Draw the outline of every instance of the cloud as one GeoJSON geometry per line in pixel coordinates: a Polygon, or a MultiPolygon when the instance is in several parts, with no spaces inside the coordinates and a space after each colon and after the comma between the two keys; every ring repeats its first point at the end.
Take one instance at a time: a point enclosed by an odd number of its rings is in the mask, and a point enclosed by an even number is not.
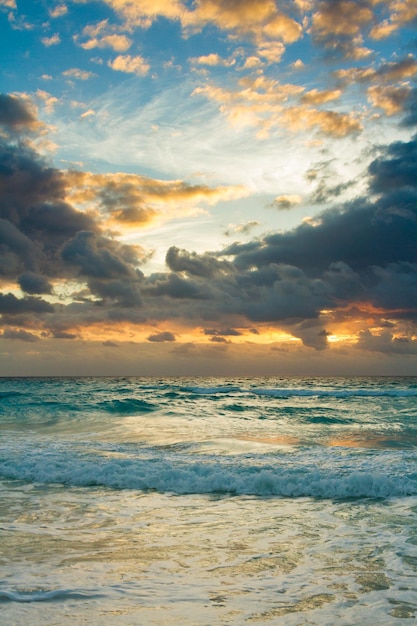
{"type": "Polygon", "coordinates": [[[12,132],[26,130],[35,130],[39,129],[40,125],[33,110],[31,110],[30,104],[25,102],[17,97],[5,94],[0,94],[0,125],[6,130],[12,132]]]}
{"type": "Polygon", "coordinates": [[[102,278],[109,279],[125,277],[133,274],[131,266],[132,261],[138,261],[132,255],[132,248],[119,243],[104,237],[98,236],[95,232],[89,231],[78,231],[75,236],[64,245],[61,251],[62,259],[67,263],[78,267],[81,274],[87,276],[94,278],[102,278]]]}
{"type": "Polygon", "coordinates": [[[62,75],[66,77],[73,78],[84,81],[97,76],[96,75],[95,73],[77,68],[71,68],[62,72],[62,75]]]}
{"type": "Polygon", "coordinates": [[[357,343],[357,347],[363,350],[388,354],[398,354],[417,355],[417,338],[415,338],[404,336],[394,336],[391,332],[385,331],[379,334],[373,334],[371,331],[367,330],[361,332],[357,343]]]}
{"type": "Polygon", "coordinates": [[[230,60],[222,58],[219,54],[215,53],[210,53],[210,54],[197,57],[192,57],[190,60],[191,63],[202,65],[205,65],[213,67],[217,66],[230,67],[236,63],[235,59],[230,60]]]}
{"type": "Polygon", "coordinates": [[[240,79],[236,90],[208,85],[194,89],[193,95],[201,95],[220,104],[220,111],[226,115],[233,126],[246,126],[251,125],[259,128],[258,138],[266,138],[274,127],[283,127],[294,132],[304,132],[311,129],[315,129],[328,136],[339,138],[358,133],[363,129],[360,120],[354,113],[345,113],[313,107],[309,104],[322,104],[338,98],[340,94],[340,90],[320,92],[313,91],[303,95],[304,88],[295,84],[283,84],[278,81],[261,75],[254,79],[247,77],[240,79]]]}
{"type": "Polygon", "coordinates": [[[375,85],[368,89],[368,98],[374,107],[382,108],[386,114],[390,116],[398,113],[404,110],[411,94],[411,88],[407,85],[403,85],[398,87],[394,86],[379,86],[375,85]]]}
{"type": "Polygon", "coordinates": [[[45,110],[48,113],[52,113],[56,104],[58,103],[58,98],[57,98],[53,96],[49,93],[43,90],[38,89],[36,92],[36,95],[42,102],[44,104],[45,110]]]}
{"type": "Polygon", "coordinates": [[[51,47],[51,46],[59,44],[61,41],[59,34],[55,34],[49,37],[42,37],[41,41],[45,47],[51,47]]]}
{"type": "Polygon", "coordinates": [[[51,294],[53,290],[52,286],[49,282],[45,277],[30,271],[26,271],[21,274],[18,278],[18,282],[22,290],[23,291],[29,294],[51,294]]]}
{"type": "Polygon", "coordinates": [[[16,0],[0,0],[0,7],[3,7],[7,9],[12,9],[12,10],[17,8],[16,4],[16,0]]]}
{"type": "Polygon", "coordinates": [[[132,41],[126,35],[111,34],[105,35],[99,38],[93,38],[79,45],[86,50],[90,50],[96,48],[102,49],[105,48],[110,48],[117,52],[123,52],[129,49],[132,45],[132,41]]]}
{"type": "Polygon", "coordinates": [[[125,21],[126,27],[131,29],[136,27],[149,28],[156,19],[160,16],[172,20],[179,19],[184,9],[183,4],[177,0],[135,0],[133,3],[132,0],[103,0],[109,6],[125,21]]]}
{"type": "Polygon", "coordinates": [[[230,266],[227,261],[220,261],[208,253],[203,255],[199,255],[185,250],[181,250],[174,246],[169,249],[166,256],[166,263],[171,270],[177,272],[186,272],[191,276],[195,276],[205,278],[209,278],[228,270],[230,266]]]}
{"type": "Polygon", "coordinates": [[[231,328],[220,329],[210,328],[205,328],[203,331],[205,335],[220,336],[220,337],[229,336],[241,336],[242,334],[241,332],[235,329],[231,328]]]}
{"type": "Polygon", "coordinates": [[[55,19],[56,18],[62,17],[68,13],[68,9],[66,5],[64,4],[59,4],[51,10],[49,12],[50,17],[55,19]]]}
{"type": "Polygon", "coordinates": [[[271,206],[280,210],[288,210],[301,203],[302,199],[301,196],[294,194],[290,194],[288,195],[281,195],[276,197],[273,202],[271,206]]]}
{"type": "Polygon", "coordinates": [[[354,0],[323,0],[317,3],[317,11],[313,13],[311,31],[314,41],[325,48],[328,54],[340,56],[347,58],[360,59],[368,56],[372,51],[363,47],[362,29],[373,24],[374,16],[372,2],[358,2],[354,0]]]}
{"type": "MultiPolygon", "coordinates": [[[[97,48],[101,49],[106,48],[110,48],[117,52],[124,52],[130,48],[132,44],[132,40],[124,34],[117,33],[117,27],[110,25],[108,20],[103,20],[94,25],[87,25],[83,30],[81,34],[81,39],[86,39],[79,44],[84,50],[89,50],[97,48]]],[[[75,37],[75,41],[79,42],[79,37],[75,37]]]]}
{"type": "Polygon", "coordinates": [[[47,313],[51,313],[54,311],[54,307],[50,304],[39,298],[30,297],[18,298],[11,293],[5,294],[0,293],[0,314],[12,316],[24,313],[36,313],[40,314],[47,313]]]}
{"type": "Polygon", "coordinates": [[[276,4],[273,0],[241,0],[232,3],[225,0],[198,0],[191,11],[183,11],[181,15],[181,22],[186,31],[193,32],[198,32],[208,24],[212,24],[223,30],[235,32],[240,36],[248,36],[256,40],[270,39],[283,41],[285,43],[291,43],[298,40],[302,33],[302,26],[290,16],[278,10],[276,4]]]}
{"type": "Polygon", "coordinates": [[[118,55],[113,61],[109,61],[108,65],[114,70],[119,71],[126,73],[130,73],[135,74],[138,76],[144,76],[149,72],[150,66],[148,62],[140,55],[136,56],[126,55],[118,55]]]}
{"type": "Polygon", "coordinates": [[[333,90],[321,91],[314,89],[302,95],[301,100],[303,104],[321,105],[331,101],[339,99],[342,93],[341,90],[333,90]]]}
{"type": "Polygon", "coordinates": [[[36,335],[27,331],[23,330],[9,329],[5,329],[0,336],[4,339],[20,340],[26,342],[35,342],[39,341],[39,337],[36,335]]]}
{"type": "Polygon", "coordinates": [[[245,196],[249,191],[242,186],[218,187],[209,187],[205,185],[191,185],[179,180],[166,181],[148,178],[144,176],[123,173],[107,174],[94,174],[74,171],[67,174],[66,179],[69,200],[73,202],[85,206],[99,207],[103,213],[120,226],[129,227],[164,221],[183,215],[195,214],[201,212],[198,204],[214,205],[221,201],[231,200],[245,196]]]}
{"type": "MultiPolygon", "coordinates": [[[[213,337],[218,349],[234,348],[227,340],[244,332],[240,329],[253,328],[252,341],[262,341],[263,333],[279,330],[301,340],[304,345],[320,352],[329,346],[329,333],[341,326],[353,335],[369,327],[372,335],[380,337],[386,326],[377,332],[372,325],[388,320],[393,338],[387,345],[409,355],[414,349],[417,305],[417,136],[406,142],[399,140],[380,150],[366,171],[369,186],[366,194],[322,212],[289,231],[271,232],[241,244],[236,242],[221,249],[199,253],[171,245],[166,254],[166,270],[145,275],[147,253],[142,248],[124,242],[107,230],[110,218],[129,221],[129,210],[143,208],[146,220],[155,218],[146,212],[203,200],[212,203],[239,193],[236,189],[187,184],[182,181],[162,181],[129,174],[97,174],[61,171],[47,163],[36,151],[15,138],[37,122],[25,100],[1,98],[0,117],[5,132],[0,139],[0,276],[3,288],[0,294],[0,325],[34,332],[40,337],[64,337],[60,333],[77,336],[88,332],[106,337],[108,329],[140,324],[160,328],[174,322],[187,328],[187,332],[213,337]]],[[[173,341],[177,336],[167,331],[149,334],[148,342],[173,341]]],[[[296,203],[290,195],[276,197],[280,205],[296,203]]],[[[371,337],[359,336],[370,348],[381,349],[371,337]]]]}
{"type": "Polygon", "coordinates": [[[172,332],[164,331],[166,332],[162,332],[148,336],[147,339],[150,342],[172,342],[176,340],[175,336],[172,332]]]}
{"type": "Polygon", "coordinates": [[[226,236],[230,236],[234,233],[248,234],[256,227],[260,226],[259,222],[255,220],[252,220],[238,225],[230,224],[228,228],[224,233],[226,236]]]}
{"type": "Polygon", "coordinates": [[[403,0],[400,2],[397,0],[388,0],[386,3],[390,12],[390,16],[374,26],[371,31],[370,34],[374,39],[381,40],[393,34],[403,25],[413,22],[417,16],[417,8],[414,0],[403,0]]]}

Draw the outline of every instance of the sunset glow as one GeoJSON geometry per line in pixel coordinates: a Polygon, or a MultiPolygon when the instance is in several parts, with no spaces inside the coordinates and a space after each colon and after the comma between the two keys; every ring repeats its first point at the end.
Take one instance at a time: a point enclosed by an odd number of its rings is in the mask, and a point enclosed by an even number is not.
{"type": "Polygon", "coordinates": [[[181,373],[247,375],[282,373],[285,360],[292,373],[355,373],[414,374],[417,349],[417,185],[415,3],[411,0],[298,0],[292,3],[269,0],[157,0],[77,0],[59,1],[0,0],[3,92],[0,96],[1,185],[0,190],[0,374],[79,373],[137,374],[166,374],[181,361],[181,373]]]}

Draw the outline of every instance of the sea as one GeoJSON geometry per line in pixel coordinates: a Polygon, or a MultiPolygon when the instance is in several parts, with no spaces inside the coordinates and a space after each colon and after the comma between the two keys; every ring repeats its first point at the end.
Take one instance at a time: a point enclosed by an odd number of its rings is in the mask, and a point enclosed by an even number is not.
{"type": "Polygon", "coordinates": [[[407,624],[417,620],[417,378],[392,377],[362,378],[65,378],[0,378],[0,626],[128,625],[133,626],[301,625],[364,626],[407,624]]]}

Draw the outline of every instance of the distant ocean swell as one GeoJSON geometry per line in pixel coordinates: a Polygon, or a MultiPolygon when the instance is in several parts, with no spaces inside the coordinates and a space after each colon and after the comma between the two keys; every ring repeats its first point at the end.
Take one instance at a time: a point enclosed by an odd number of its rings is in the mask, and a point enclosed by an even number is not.
{"type": "MultiPolygon", "coordinates": [[[[29,382],[30,391],[18,391],[14,390],[0,391],[0,415],[11,416],[18,421],[28,418],[35,418],[39,419],[47,414],[67,418],[76,413],[101,413],[117,415],[137,415],[149,413],[172,406],[175,402],[190,401],[196,403],[203,399],[223,403],[225,410],[244,413],[252,407],[259,407],[258,401],[277,402],[288,400],[312,402],[322,399],[326,401],[336,400],[387,399],[413,401],[417,396],[417,385],[412,385],[406,388],[393,385],[375,388],[369,387],[360,388],[326,387],[245,387],[227,385],[211,386],[149,385],[138,385],[135,390],[133,385],[129,388],[117,387],[111,390],[111,398],[105,390],[91,388],[91,393],[77,393],[77,388],[68,378],[69,397],[65,398],[55,391],[53,398],[48,383],[38,389],[33,382],[29,382]]],[[[280,411],[287,411],[283,404],[280,411]]],[[[265,404],[265,409],[272,405],[265,404]]],[[[298,406],[299,413],[303,410],[298,406]]],[[[314,405],[315,410],[320,405],[314,405]]]]}
{"type": "Polygon", "coordinates": [[[304,459],[302,453],[275,460],[269,455],[253,455],[239,460],[216,456],[204,456],[196,461],[196,455],[187,455],[140,453],[123,458],[122,453],[80,454],[49,446],[48,450],[35,452],[27,450],[16,458],[0,454],[0,477],[46,484],[56,483],[77,487],[105,487],[113,489],[127,489],[177,494],[222,494],[235,495],[332,498],[384,498],[417,494],[417,476],[414,457],[406,458],[397,456],[395,452],[378,455],[340,456],[316,458],[310,452],[304,459]]]}

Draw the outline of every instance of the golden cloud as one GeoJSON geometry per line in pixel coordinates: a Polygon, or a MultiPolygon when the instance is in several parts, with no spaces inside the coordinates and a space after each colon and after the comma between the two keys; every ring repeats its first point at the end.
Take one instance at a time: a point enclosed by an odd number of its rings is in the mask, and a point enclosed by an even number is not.
{"type": "Polygon", "coordinates": [[[331,111],[327,111],[316,109],[312,109],[302,105],[286,109],[282,116],[286,126],[292,130],[299,131],[309,128],[318,128],[320,132],[336,138],[340,138],[360,132],[362,128],[360,121],[356,118],[354,114],[348,114],[331,111]]]}
{"type": "Polygon", "coordinates": [[[208,85],[194,90],[193,95],[202,95],[220,104],[220,111],[227,116],[231,124],[237,126],[251,125],[259,127],[258,138],[265,138],[274,126],[283,126],[293,131],[300,131],[317,127],[321,132],[334,137],[343,137],[351,133],[359,132],[362,128],[360,122],[354,115],[312,108],[307,105],[309,101],[313,104],[321,104],[337,98],[340,94],[339,90],[324,92],[313,91],[302,96],[304,88],[298,85],[290,84],[281,84],[277,81],[259,75],[256,79],[245,77],[239,80],[239,86],[243,89],[234,91],[208,85]],[[291,106],[291,99],[301,97],[301,105],[296,101],[291,106]]]}
{"type": "Polygon", "coordinates": [[[368,89],[368,97],[373,106],[383,109],[387,115],[393,115],[403,110],[404,104],[408,98],[411,90],[407,84],[399,87],[391,86],[373,86],[368,89]]]}
{"type": "Polygon", "coordinates": [[[202,203],[206,205],[214,205],[221,201],[226,201],[240,198],[248,194],[248,190],[242,186],[218,187],[213,188],[202,185],[191,185],[179,180],[165,181],[132,174],[119,173],[113,174],[94,174],[86,172],[71,171],[66,174],[67,195],[69,200],[76,205],[92,210],[98,209],[108,216],[111,222],[129,226],[145,225],[155,222],[161,222],[173,219],[181,215],[188,215],[202,212],[198,205],[202,203]]]}
{"type": "Polygon", "coordinates": [[[136,56],[126,55],[118,55],[114,60],[108,62],[108,66],[114,70],[119,71],[126,73],[130,73],[135,74],[139,76],[143,76],[147,74],[150,68],[150,66],[146,60],[140,55],[136,56]]]}
{"type": "Polygon", "coordinates": [[[317,89],[313,89],[302,96],[301,101],[305,104],[309,104],[318,105],[326,103],[335,100],[339,99],[342,93],[341,90],[336,90],[318,91],[317,89]]]}
{"type": "Polygon", "coordinates": [[[81,47],[86,50],[97,48],[111,48],[115,51],[119,52],[123,52],[127,50],[131,47],[132,41],[128,37],[124,35],[111,34],[98,38],[93,38],[84,43],[81,44],[81,47]]]}
{"type": "Polygon", "coordinates": [[[206,24],[213,24],[222,30],[233,31],[240,35],[249,36],[259,41],[266,39],[278,39],[286,43],[297,41],[301,37],[302,27],[294,19],[278,11],[276,4],[273,0],[239,0],[232,2],[225,0],[198,0],[194,11],[183,11],[180,18],[184,28],[192,32],[200,31],[206,24]]]}
{"type": "Polygon", "coordinates": [[[417,3],[413,0],[387,0],[386,3],[391,13],[389,18],[384,20],[379,24],[375,25],[370,32],[371,37],[377,40],[383,39],[389,36],[405,24],[413,21],[417,16],[417,3]]]}
{"type": "Polygon", "coordinates": [[[312,34],[319,38],[332,37],[339,35],[357,35],[361,30],[364,24],[370,23],[373,18],[373,12],[366,6],[362,6],[352,0],[337,0],[331,2],[325,1],[319,2],[317,12],[313,14],[312,27],[312,34]]]}
{"type": "Polygon", "coordinates": [[[260,56],[265,59],[270,63],[275,63],[280,62],[283,55],[285,51],[285,45],[281,42],[271,41],[273,42],[263,42],[258,46],[257,51],[260,56]]]}
{"type": "Polygon", "coordinates": [[[235,64],[236,61],[234,59],[230,60],[222,58],[219,54],[215,53],[209,53],[211,54],[194,57],[190,59],[191,62],[197,64],[210,66],[214,67],[215,66],[220,66],[229,67],[235,64]]]}
{"type": "Polygon", "coordinates": [[[184,10],[182,3],[176,0],[104,0],[104,2],[114,10],[125,22],[128,28],[140,27],[145,28],[149,28],[157,17],[160,16],[173,20],[179,19],[184,10]]]}

